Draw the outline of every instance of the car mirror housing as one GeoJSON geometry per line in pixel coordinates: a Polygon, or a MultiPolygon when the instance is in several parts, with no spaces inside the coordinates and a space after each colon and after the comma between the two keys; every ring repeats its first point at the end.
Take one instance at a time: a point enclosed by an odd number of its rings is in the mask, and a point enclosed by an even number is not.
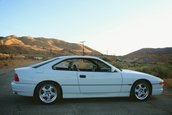
{"type": "Polygon", "coordinates": [[[116,69],[112,72],[118,72],[116,69]]]}
{"type": "Polygon", "coordinates": [[[111,68],[111,72],[118,72],[115,68],[111,68]]]}

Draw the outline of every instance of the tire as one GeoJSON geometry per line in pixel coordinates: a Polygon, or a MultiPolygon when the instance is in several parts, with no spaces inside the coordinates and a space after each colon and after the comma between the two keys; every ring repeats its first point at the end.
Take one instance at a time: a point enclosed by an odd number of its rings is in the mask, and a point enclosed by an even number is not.
{"type": "Polygon", "coordinates": [[[151,88],[150,84],[146,81],[142,81],[144,80],[140,81],[139,81],[135,83],[132,87],[131,91],[131,95],[130,95],[132,99],[136,100],[137,101],[144,101],[148,100],[151,94],[151,88]]]}
{"type": "Polygon", "coordinates": [[[59,87],[56,83],[52,82],[44,82],[40,84],[39,84],[36,89],[35,94],[34,96],[37,101],[44,104],[50,104],[54,103],[58,101],[60,101],[60,100],[62,96],[61,91],[59,87]]]}

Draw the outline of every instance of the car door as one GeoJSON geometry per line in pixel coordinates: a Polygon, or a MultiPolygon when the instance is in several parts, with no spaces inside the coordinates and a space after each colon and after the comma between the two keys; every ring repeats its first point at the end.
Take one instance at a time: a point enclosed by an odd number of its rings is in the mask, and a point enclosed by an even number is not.
{"type": "Polygon", "coordinates": [[[93,59],[80,59],[78,69],[79,69],[78,74],[78,78],[80,90],[81,93],[115,93],[120,92],[121,88],[122,81],[121,74],[118,72],[113,72],[111,71],[111,67],[104,63],[99,60],[93,59]]]}
{"type": "Polygon", "coordinates": [[[69,59],[62,61],[56,64],[52,67],[53,71],[53,73],[51,72],[52,75],[50,76],[54,75],[55,77],[52,78],[59,83],[62,87],[64,95],[69,94],[79,94],[80,92],[78,84],[78,76],[77,78],[78,74],[77,76],[78,73],[76,69],[76,67],[75,69],[73,65],[72,67],[73,60],[72,62],[72,59],[69,59]]]}

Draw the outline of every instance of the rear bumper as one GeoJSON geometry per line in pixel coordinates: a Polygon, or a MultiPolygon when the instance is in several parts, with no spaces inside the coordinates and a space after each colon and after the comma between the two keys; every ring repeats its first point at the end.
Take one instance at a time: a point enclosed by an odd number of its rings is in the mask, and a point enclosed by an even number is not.
{"type": "Polygon", "coordinates": [[[37,85],[31,84],[25,84],[17,83],[13,81],[12,83],[11,81],[11,85],[13,93],[16,94],[24,96],[33,96],[35,87],[37,85]]]}

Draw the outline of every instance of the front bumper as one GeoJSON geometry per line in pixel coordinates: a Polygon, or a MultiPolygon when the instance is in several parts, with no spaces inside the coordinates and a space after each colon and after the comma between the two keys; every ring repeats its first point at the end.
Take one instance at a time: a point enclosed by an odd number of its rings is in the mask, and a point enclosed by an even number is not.
{"type": "Polygon", "coordinates": [[[159,84],[153,84],[152,87],[152,95],[159,95],[163,93],[163,86],[159,84]]]}

